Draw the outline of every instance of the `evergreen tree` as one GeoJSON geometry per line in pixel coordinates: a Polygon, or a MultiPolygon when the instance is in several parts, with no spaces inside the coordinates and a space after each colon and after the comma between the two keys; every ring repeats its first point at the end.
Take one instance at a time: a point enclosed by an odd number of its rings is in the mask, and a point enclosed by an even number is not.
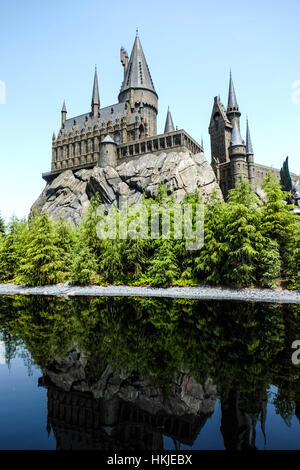
{"type": "Polygon", "coordinates": [[[204,222],[205,226],[204,233],[204,243],[203,247],[200,251],[199,256],[195,258],[195,262],[194,271],[203,281],[218,285],[224,282],[225,265],[229,248],[228,244],[226,241],[226,230],[225,223],[227,211],[227,204],[221,201],[214,195],[210,204],[205,207],[205,213],[204,222]]]}
{"type": "Polygon", "coordinates": [[[225,283],[232,284],[239,286],[250,286],[255,284],[256,280],[256,272],[258,263],[265,244],[264,238],[260,232],[261,213],[258,208],[259,204],[259,198],[252,192],[249,180],[242,179],[233,190],[229,192],[227,207],[227,216],[225,221],[226,233],[226,243],[228,247],[227,258],[225,265],[226,272],[224,276],[225,283]]]}
{"type": "Polygon", "coordinates": [[[127,267],[124,264],[124,250],[126,245],[128,241],[118,239],[114,240],[110,239],[103,239],[102,242],[102,253],[100,263],[100,272],[104,274],[105,279],[111,282],[121,279],[127,267]]]}
{"type": "Polygon", "coordinates": [[[39,286],[56,283],[62,280],[65,267],[61,255],[61,250],[57,244],[57,234],[53,222],[47,214],[35,215],[31,222],[23,259],[21,260],[18,272],[18,280],[32,286],[36,285],[39,286]]]}
{"type": "Polygon", "coordinates": [[[7,229],[7,233],[1,236],[0,253],[0,279],[5,280],[10,280],[14,278],[23,257],[28,235],[28,225],[26,219],[19,220],[15,217],[10,220],[7,229]]]}
{"type": "Polygon", "coordinates": [[[95,257],[91,250],[88,246],[79,244],[75,248],[74,252],[70,275],[70,279],[73,283],[82,285],[89,284],[91,279],[97,272],[97,262],[95,257]]]}
{"type": "Polygon", "coordinates": [[[276,244],[270,244],[267,239],[260,231],[261,219],[260,201],[252,191],[249,182],[243,179],[229,194],[227,204],[214,200],[206,210],[205,227],[205,237],[204,246],[195,262],[195,269],[203,280],[216,284],[226,284],[240,286],[250,286],[263,279],[265,285],[270,285],[278,276],[278,268],[280,261],[276,244]],[[272,266],[271,261],[272,257],[276,263],[272,266]]]}
{"type": "Polygon", "coordinates": [[[76,238],[76,234],[75,230],[69,223],[61,219],[55,222],[55,227],[57,238],[56,244],[59,249],[61,253],[60,255],[64,265],[64,270],[68,271],[71,268],[73,252],[76,238]]]}
{"type": "Polygon", "coordinates": [[[265,287],[276,287],[276,280],[280,278],[281,272],[281,259],[278,244],[275,240],[265,239],[265,242],[263,242],[258,260],[256,279],[260,286],[265,287]]]}
{"type": "Polygon", "coordinates": [[[158,240],[157,244],[158,246],[156,252],[155,250],[154,258],[150,261],[150,265],[148,269],[146,274],[150,281],[151,285],[163,287],[166,287],[172,284],[179,276],[179,269],[174,251],[174,243],[170,240],[158,240]]]}
{"type": "Polygon", "coordinates": [[[0,235],[5,233],[5,224],[3,218],[1,217],[1,213],[0,216],[0,235]]]}
{"type": "Polygon", "coordinates": [[[296,219],[295,214],[291,211],[291,207],[285,201],[286,193],[281,188],[280,184],[275,175],[274,172],[270,171],[263,183],[262,187],[266,194],[267,201],[262,210],[262,217],[261,230],[269,238],[277,241],[282,252],[293,235],[296,229],[296,219]]]}
{"type": "Polygon", "coordinates": [[[102,247],[102,240],[98,237],[97,232],[97,227],[98,223],[102,220],[102,216],[97,214],[97,210],[100,204],[102,204],[101,200],[99,194],[91,199],[86,215],[83,218],[78,230],[79,231],[81,240],[89,247],[91,251],[95,256],[98,261],[101,257],[102,247]]]}
{"type": "Polygon", "coordinates": [[[286,273],[292,281],[291,287],[298,289],[300,289],[300,222],[298,221],[296,225],[296,228],[292,236],[287,245],[287,251],[286,260],[287,264],[286,273]]]}

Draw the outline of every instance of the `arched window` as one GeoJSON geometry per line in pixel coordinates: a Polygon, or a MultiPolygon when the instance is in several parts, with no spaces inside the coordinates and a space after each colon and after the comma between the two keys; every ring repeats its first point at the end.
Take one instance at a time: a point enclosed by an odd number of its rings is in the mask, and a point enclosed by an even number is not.
{"type": "Polygon", "coordinates": [[[216,112],[218,113],[215,113],[214,118],[213,116],[215,128],[217,131],[219,126],[220,113],[216,112]]]}
{"type": "Polygon", "coordinates": [[[117,145],[121,144],[120,143],[120,134],[118,131],[114,136],[114,140],[117,145]]]}
{"type": "Polygon", "coordinates": [[[141,124],[139,127],[139,137],[140,139],[144,137],[144,126],[141,124]]]}

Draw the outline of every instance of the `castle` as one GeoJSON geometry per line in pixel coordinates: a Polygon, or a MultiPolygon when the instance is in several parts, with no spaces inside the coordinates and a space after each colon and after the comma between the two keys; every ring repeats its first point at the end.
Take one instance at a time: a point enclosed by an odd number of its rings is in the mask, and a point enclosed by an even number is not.
{"type": "MultiPolygon", "coordinates": [[[[68,169],[75,170],[86,168],[111,166],[116,167],[124,161],[149,153],[154,155],[162,152],[187,150],[195,154],[203,152],[203,145],[198,143],[184,130],[175,129],[170,111],[168,110],[163,134],[157,134],[158,98],[144,54],[138,34],[135,39],[130,58],[125,49],[121,48],[120,58],[124,69],[124,77],[118,97],[118,103],[101,109],[97,71],[95,70],[90,112],[68,119],[65,101],[61,111],[61,127],[57,136],[53,133],[52,144],[52,158],[51,171],[43,174],[45,181],[50,182],[59,174],[68,169]]],[[[230,78],[227,111],[218,97],[214,98],[213,108],[209,128],[211,143],[211,165],[225,199],[229,190],[234,187],[241,175],[249,180],[254,190],[259,187],[270,168],[254,162],[254,156],[248,123],[247,122],[246,144],[240,134],[240,112],[234,88],[231,72],[230,78]]],[[[279,178],[280,180],[280,170],[274,170],[279,178]]],[[[292,175],[292,179],[297,179],[296,175],[292,175]]]]}

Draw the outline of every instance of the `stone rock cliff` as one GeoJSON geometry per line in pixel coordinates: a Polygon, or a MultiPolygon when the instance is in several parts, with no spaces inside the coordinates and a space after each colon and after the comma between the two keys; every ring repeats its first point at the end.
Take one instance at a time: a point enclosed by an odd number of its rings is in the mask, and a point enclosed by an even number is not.
{"type": "Polygon", "coordinates": [[[97,167],[75,171],[67,170],[57,176],[52,182],[47,184],[41,195],[33,205],[31,210],[36,209],[42,212],[48,212],[52,218],[62,218],[76,225],[80,223],[81,218],[88,206],[90,199],[99,192],[102,202],[108,206],[112,204],[119,205],[120,198],[128,196],[128,203],[135,203],[139,201],[144,193],[148,196],[154,196],[158,193],[159,184],[163,183],[174,194],[177,201],[182,201],[186,193],[193,193],[198,190],[204,202],[208,202],[210,194],[216,190],[222,199],[220,188],[216,181],[214,173],[203,153],[193,154],[185,150],[185,152],[178,152],[162,153],[158,155],[148,154],[124,162],[115,168],[109,167],[101,168],[97,167]]]}

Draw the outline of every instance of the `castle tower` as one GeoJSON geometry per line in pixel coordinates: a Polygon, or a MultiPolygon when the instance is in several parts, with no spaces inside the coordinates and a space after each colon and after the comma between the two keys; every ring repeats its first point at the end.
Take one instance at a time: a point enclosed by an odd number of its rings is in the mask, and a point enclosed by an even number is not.
{"type": "Polygon", "coordinates": [[[63,127],[66,120],[67,111],[65,103],[65,101],[64,99],[63,106],[61,112],[61,126],[63,127]]]}
{"type": "Polygon", "coordinates": [[[134,113],[138,112],[141,103],[143,103],[143,111],[141,115],[141,121],[139,129],[139,133],[141,136],[145,136],[145,127],[147,127],[147,132],[148,136],[155,135],[157,134],[157,123],[158,101],[158,97],[154,87],[150,73],[143,51],[138,34],[137,33],[129,61],[125,50],[121,47],[121,62],[124,68],[124,78],[119,95],[119,103],[128,102],[131,112],[134,113]],[[146,122],[148,126],[144,126],[146,122]]]}
{"type": "Polygon", "coordinates": [[[109,166],[116,167],[117,165],[117,145],[115,141],[108,135],[100,142],[99,149],[99,153],[98,166],[100,167],[104,167],[109,166]]]}
{"type": "Polygon", "coordinates": [[[246,147],[244,141],[241,136],[236,120],[233,120],[233,126],[232,133],[229,150],[231,179],[231,187],[235,187],[235,185],[239,182],[241,177],[245,177],[248,178],[248,166],[246,163],[246,147]]]}
{"type": "Polygon", "coordinates": [[[249,127],[248,120],[247,118],[246,142],[246,159],[248,167],[248,173],[249,181],[252,187],[254,187],[255,183],[255,173],[254,158],[254,154],[252,144],[249,127]]]}
{"type": "Polygon", "coordinates": [[[93,85],[92,99],[91,102],[91,109],[93,117],[99,116],[98,115],[98,114],[100,107],[100,101],[99,92],[98,81],[97,70],[95,66],[94,82],[93,85]]]}
{"type": "Polygon", "coordinates": [[[240,117],[241,115],[237,101],[233,82],[232,77],[231,70],[230,73],[229,88],[228,97],[227,114],[228,118],[232,124],[235,120],[237,124],[239,129],[240,129],[240,117]]]}
{"type": "Polygon", "coordinates": [[[173,124],[172,116],[168,107],[168,110],[165,124],[164,133],[167,133],[175,131],[174,122],[173,124]]]}
{"type": "Polygon", "coordinates": [[[220,98],[216,96],[214,99],[214,102],[209,126],[209,130],[211,145],[211,164],[216,176],[219,182],[219,173],[218,169],[219,165],[229,161],[229,149],[232,129],[232,125],[227,115],[224,107],[220,100],[220,98]]]}

